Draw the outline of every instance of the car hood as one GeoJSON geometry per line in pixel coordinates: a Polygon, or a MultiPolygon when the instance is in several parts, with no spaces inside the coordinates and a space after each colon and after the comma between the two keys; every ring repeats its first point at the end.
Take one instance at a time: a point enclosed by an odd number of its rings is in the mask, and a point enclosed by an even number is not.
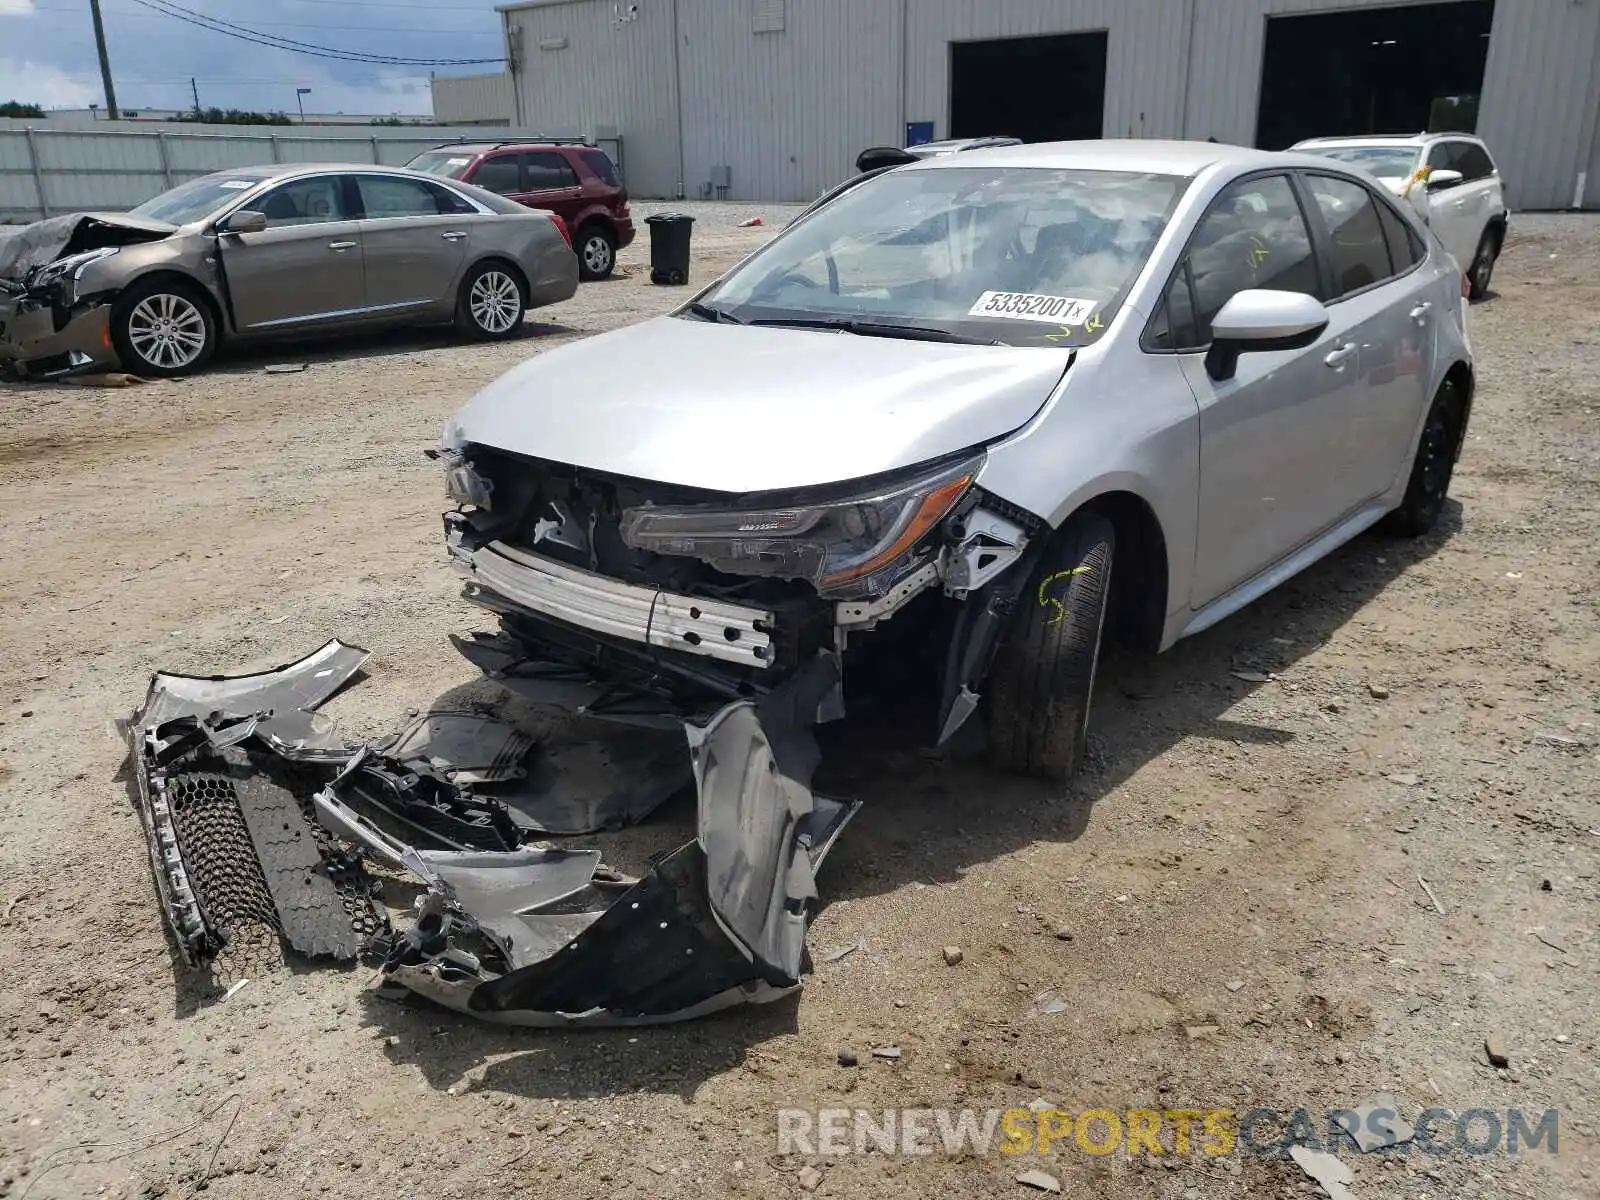
{"type": "Polygon", "coordinates": [[[1067,350],[939,344],[822,331],[748,327],[663,317],[564,346],[525,362],[482,390],[450,420],[446,444],[476,443],[510,452],[639,479],[731,493],[784,489],[839,482],[894,470],[997,439],[1022,426],[1044,405],[1072,359],[1067,350]]]}
{"type": "Polygon", "coordinates": [[[68,255],[107,246],[121,246],[162,239],[172,234],[177,227],[169,223],[114,213],[80,213],[45,219],[0,232],[0,279],[21,279],[32,269],[68,255]]]}

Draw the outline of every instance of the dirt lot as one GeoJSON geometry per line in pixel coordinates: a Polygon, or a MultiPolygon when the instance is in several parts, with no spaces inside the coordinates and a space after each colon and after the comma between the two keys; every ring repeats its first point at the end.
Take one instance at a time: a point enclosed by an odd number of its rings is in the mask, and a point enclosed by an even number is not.
{"type": "MultiPolygon", "coordinates": [[[[352,734],[373,735],[476,676],[444,637],[490,624],[460,599],[440,546],[441,484],[424,455],[452,408],[524,356],[665,309],[683,294],[647,285],[642,245],[622,254],[633,273],[538,314],[525,340],[485,349],[425,333],[228,356],[201,379],[120,390],[0,387],[0,638],[0,970],[0,1196],[191,1195],[214,1154],[208,1196],[767,1196],[800,1194],[802,1167],[821,1168],[817,1196],[1023,1196],[1018,1173],[1046,1168],[1070,1197],[1291,1197],[1312,1187],[1290,1161],[1255,1155],[1088,1155],[1067,1140],[1050,1156],[779,1157],[774,1138],[779,1107],[1175,1107],[1325,1111],[1391,1093],[1403,1108],[1560,1110],[1559,1154],[1343,1155],[1360,1199],[1599,1195],[1596,906],[1600,844],[1600,554],[1600,220],[1523,216],[1498,270],[1499,295],[1471,313],[1481,379],[1473,426],[1442,531],[1415,544],[1362,538],[1252,608],[1153,662],[1116,655],[1102,667],[1092,767],[1071,797],[988,775],[975,764],[860,748],[831,765],[837,783],[868,802],[823,871],[824,908],[810,935],[818,969],[798,999],[665,1030],[548,1033],[495,1029],[370,991],[371,972],[296,965],[261,974],[220,1005],[172,968],[113,719],[133,708],[152,670],[231,671],[292,660],[335,634],[375,650],[368,678],[329,709],[352,734]],[[1492,1070],[1482,1044],[1503,1033],[1511,1066],[1492,1070]],[[310,361],[302,375],[263,375],[264,363],[310,361]]],[[[702,207],[696,271],[708,278],[771,232],[733,229],[737,206],[702,207]]],[[[676,807],[657,818],[667,846],[692,816],[676,807]]]]}

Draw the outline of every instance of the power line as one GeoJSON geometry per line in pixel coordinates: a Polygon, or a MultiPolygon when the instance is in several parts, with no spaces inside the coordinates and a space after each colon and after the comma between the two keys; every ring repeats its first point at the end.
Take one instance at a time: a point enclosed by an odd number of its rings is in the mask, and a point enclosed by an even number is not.
{"type": "MultiPolygon", "coordinates": [[[[406,33],[433,35],[441,34],[501,38],[498,30],[471,30],[452,27],[448,28],[415,26],[391,27],[364,25],[327,25],[303,22],[276,22],[265,21],[253,23],[263,27],[285,27],[327,30],[406,33]]],[[[103,6],[102,11],[106,14],[128,19],[161,20],[165,14],[135,12],[127,9],[103,6]]],[[[77,7],[35,5],[31,12],[49,12],[78,13],[83,11],[77,7]]],[[[0,15],[27,15],[22,13],[0,15]]]]}
{"type": "Polygon", "coordinates": [[[164,0],[131,0],[136,4],[186,23],[254,44],[312,56],[369,64],[403,66],[441,66],[491,64],[505,61],[503,57],[483,58],[414,58],[340,49],[286,38],[207,16],[164,0]]]}

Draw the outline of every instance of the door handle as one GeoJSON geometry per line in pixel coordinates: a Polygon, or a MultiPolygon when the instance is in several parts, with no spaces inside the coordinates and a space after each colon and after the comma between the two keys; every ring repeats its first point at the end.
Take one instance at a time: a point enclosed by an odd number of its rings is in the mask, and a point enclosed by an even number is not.
{"type": "Polygon", "coordinates": [[[441,234],[442,239],[453,242],[457,241],[467,236],[466,231],[446,231],[441,234]]]}
{"type": "Polygon", "coordinates": [[[1347,343],[1336,348],[1325,356],[1324,361],[1325,365],[1336,370],[1342,370],[1346,361],[1357,353],[1357,345],[1353,343],[1347,343]]]}
{"type": "Polygon", "coordinates": [[[1420,325],[1425,324],[1432,307],[1432,301],[1423,301],[1410,310],[1409,315],[1416,323],[1420,325]]]}
{"type": "Polygon", "coordinates": [[[329,249],[339,252],[355,247],[358,243],[354,241],[335,241],[328,244],[329,249]]]}

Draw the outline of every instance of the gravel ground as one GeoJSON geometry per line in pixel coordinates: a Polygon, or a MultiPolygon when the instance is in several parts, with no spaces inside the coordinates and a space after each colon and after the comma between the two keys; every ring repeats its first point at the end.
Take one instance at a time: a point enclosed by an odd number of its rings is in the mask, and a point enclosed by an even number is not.
{"type": "MultiPolygon", "coordinates": [[[[162,1195],[227,1197],[539,1195],[557,1197],[1023,1196],[1019,1173],[1048,1170],[1067,1195],[1131,1198],[1297,1197],[1313,1187],[1292,1161],[1246,1154],[1090,1155],[1066,1140],[1049,1155],[778,1155],[778,1108],[923,1106],[1313,1110],[1394,1096],[1401,1108],[1560,1110],[1559,1154],[1342,1155],[1359,1199],[1596,1196],[1596,929],[1600,668],[1597,582],[1600,220],[1520,216],[1498,271],[1498,295],[1471,313],[1482,384],[1444,527],[1414,544],[1363,537],[1238,616],[1152,661],[1114,654],[1102,667],[1092,765],[1071,796],[992,776],[975,765],[847,741],[832,771],[867,804],[826,865],[811,943],[819,965],[798,999],[663,1030],[552,1033],[496,1029],[370,991],[370,972],[295,965],[263,970],[223,1003],[171,965],[113,719],[132,709],[154,668],[229,672],[293,659],[334,634],[374,649],[369,678],[329,707],[349,733],[373,736],[433,698],[483,687],[444,639],[489,623],[461,600],[440,546],[441,485],[423,453],[458,403],[528,354],[661,311],[684,294],[647,285],[644,239],[621,255],[629,274],[536,314],[525,339],[484,348],[424,332],[227,355],[203,378],[120,390],[0,386],[0,639],[0,970],[0,1196],[162,1195]],[[1487,1064],[1487,1035],[1505,1037],[1510,1066],[1487,1064]],[[265,363],[308,360],[302,375],[263,375],[265,363]]],[[[759,244],[793,207],[694,204],[697,277],[707,279],[759,244]],[[759,212],[767,229],[732,228],[759,212]]],[[[654,823],[677,834],[692,814],[674,807],[654,823]]]]}

